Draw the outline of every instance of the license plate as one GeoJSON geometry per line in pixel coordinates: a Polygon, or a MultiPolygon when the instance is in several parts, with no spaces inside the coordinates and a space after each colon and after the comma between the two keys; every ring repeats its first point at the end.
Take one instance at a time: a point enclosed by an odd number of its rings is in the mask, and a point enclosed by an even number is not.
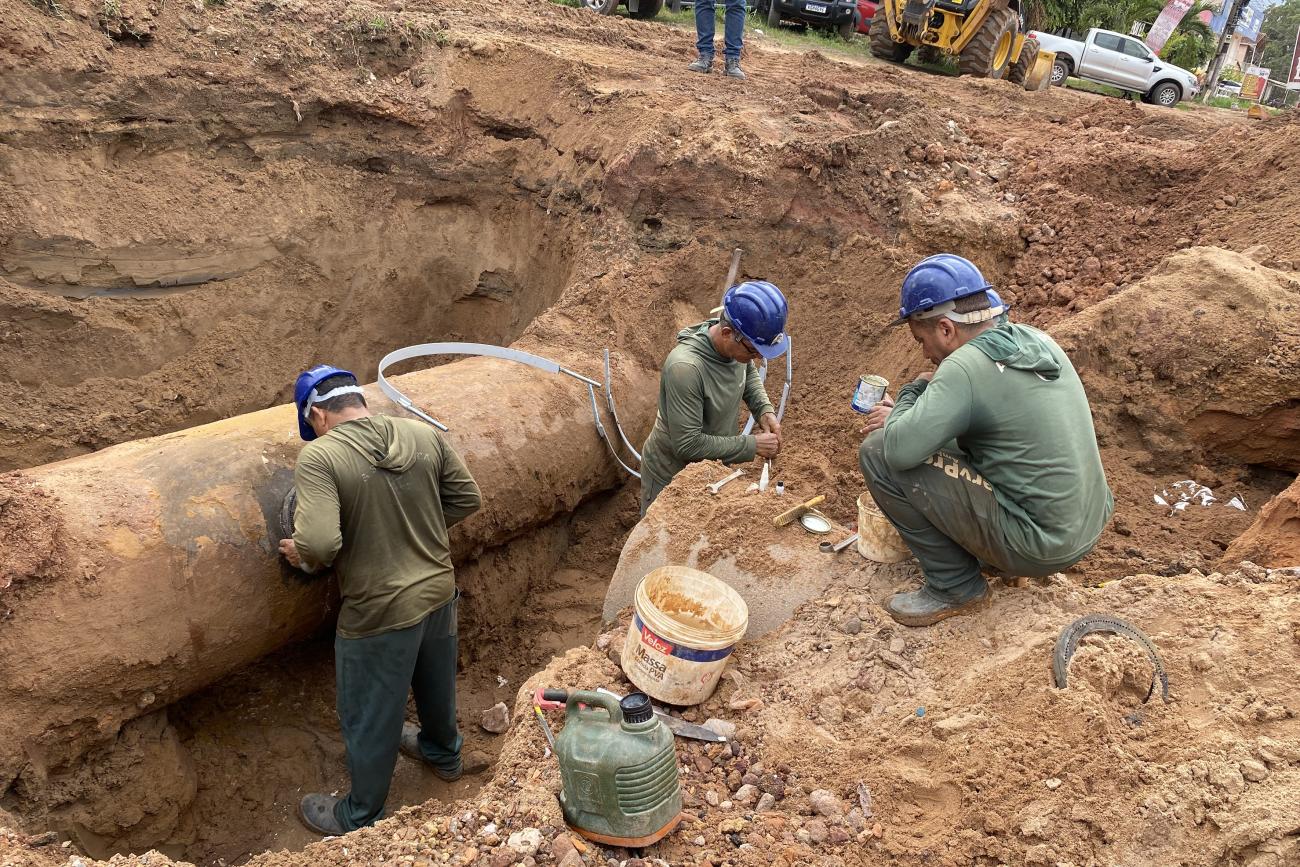
{"type": "Polygon", "coordinates": [[[810,3],[806,5],[807,12],[823,14],[827,12],[827,6],[810,3]]]}

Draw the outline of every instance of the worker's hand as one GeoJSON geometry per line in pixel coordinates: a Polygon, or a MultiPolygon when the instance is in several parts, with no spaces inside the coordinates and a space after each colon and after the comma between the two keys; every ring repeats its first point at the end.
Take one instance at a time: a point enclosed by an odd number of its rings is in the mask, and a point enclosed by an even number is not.
{"type": "Polygon", "coordinates": [[[864,436],[883,428],[889,415],[895,404],[894,400],[889,396],[885,396],[867,413],[865,425],[861,428],[860,433],[864,436]]]}
{"type": "Polygon", "coordinates": [[[294,542],[291,538],[281,539],[279,546],[279,553],[284,556],[293,567],[300,568],[301,564],[301,559],[294,542]]]}
{"type": "Polygon", "coordinates": [[[780,447],[780,443],[779,436],[774,433],[764,432],[755,435],[756,443],[756,453],[759,457],[766,458],[773,458],[779,453],[780,447]]]}
{"type": "Polygon", "coordinates": [[[775,413],[768,412],[763,414],[759,421],[759,426],[762,431],[776,435],[778,439],[778,445],[781,437],[781,425],[775,413]]]}

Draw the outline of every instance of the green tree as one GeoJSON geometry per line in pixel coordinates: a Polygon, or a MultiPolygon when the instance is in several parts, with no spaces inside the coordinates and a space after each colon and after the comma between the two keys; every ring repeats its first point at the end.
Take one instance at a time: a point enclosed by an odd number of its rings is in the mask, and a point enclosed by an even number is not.
{"type": "Polygon", "coordinates": [[[1271,69],[1274,80],[1284,80],[1289,70],[1296,43],[1297,29],[1300,29],[1300,0],[1286,0],[1266,11],[1261,33],[1267,37],[1266,43],[1256,62],[1260,66],[1271,69]]]}

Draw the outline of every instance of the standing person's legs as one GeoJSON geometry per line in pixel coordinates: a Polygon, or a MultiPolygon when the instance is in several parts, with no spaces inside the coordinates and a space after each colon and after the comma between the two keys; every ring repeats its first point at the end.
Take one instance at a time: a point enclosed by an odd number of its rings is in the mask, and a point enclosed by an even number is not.
{"type": "Polygon", "coordinates": [[[418,746],[420,756],[446,779],[458,777],[462,769],[461,750],[463,739],[457,729],[456,698],[456,679],[458,644],[457,613],[459,593],[450,602],[429,614],[423,625],[423,637],[410,683],[412,688],[420,722],[418,746]]]}
{"type": "Polygon", "coordinates": [[[728,60],[739,61],[743,46],[743,34],[746,12],[746,0],[725,0],[724,41],[724,57],[728,60]]]}
{"type": "Polygon", "coordinates": [[[424,622],[414,626],[357,639],[336,638],[336,666],[337,708],[346,749],[352,791],[335,806],[334,815],[344,830],[349,831],[371,824],[382,816],[397,757],[407,698],[421,645],[424,622]]]}
{"type": "Polygon", "coordinates": [[[707,60],[708,64],[703,65],[706,72],[715,52],[714,44],[715,32],[715,0],[699,0],[695,4],[694,11],[697,34],[697,50],[701,61],[707,60]]]}

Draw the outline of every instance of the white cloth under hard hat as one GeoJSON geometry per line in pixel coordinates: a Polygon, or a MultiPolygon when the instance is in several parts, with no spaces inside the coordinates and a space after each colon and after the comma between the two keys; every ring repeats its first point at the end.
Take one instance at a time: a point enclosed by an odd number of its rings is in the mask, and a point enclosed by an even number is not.
{"type": "Polygon", "coordinates": [[[1004,313],[1006,309],[1004,305],[993,306],[987,309],[961,313],[955,311],[955,301],[947,301],[925,310],[914,313],[908,318],[918,320],[942,317],[963,324],[975,324],[993,319],[1004,313]]]}
{"type": "Polygon", "coordinates": [[[342,395],[351,393],[364,394],[364,390],[358,385],[336,387],[323,395],[319,395],[314,387],[307,397],[302,410],[302,416],[304,419],[308,417],[311,407],[315,404],[321,403],[342,395]]]}

